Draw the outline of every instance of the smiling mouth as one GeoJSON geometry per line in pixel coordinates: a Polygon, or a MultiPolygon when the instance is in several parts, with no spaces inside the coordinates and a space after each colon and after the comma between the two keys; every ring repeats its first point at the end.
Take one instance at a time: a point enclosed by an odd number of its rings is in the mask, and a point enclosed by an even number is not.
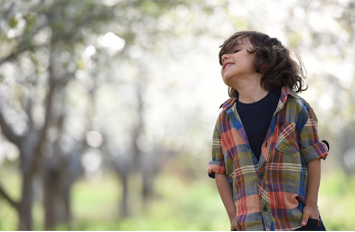
{"type": "Polygon", "coordinates": [[[224,70],[229,67],[235,64],[231,63],[228,62],[223,65],[223,70],[224,70]]]}

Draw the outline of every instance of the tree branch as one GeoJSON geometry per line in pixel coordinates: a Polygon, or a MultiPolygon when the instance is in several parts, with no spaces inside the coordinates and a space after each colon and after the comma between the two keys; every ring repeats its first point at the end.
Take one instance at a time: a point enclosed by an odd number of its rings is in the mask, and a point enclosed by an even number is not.
{"type": "Polygon", "coordinates": [[[1,184],[0,182],[0,195],[12,206],[17,209],[19,208],[19,204],[12,199],[7,193],[1,184]]]}
{"type": "Polygon", "coordinates": [[[32,96],[31,96],[27,99],[27,103],[25,109],[25,113],[27,114],[28,120],[28,126],[30,130],[32,129],[34,125],[33,126],[34,122],[33,124],[32,109],[32,96]]]}
{"type": "Polygon", "coordinates": [[[35,156],[41,156],[41,150],[40,148],[42,143],[45,142],[48,129],[50,125],[50,122],[53,116],[53,108],[54,100],[53,100],[59,84],[56,80],[53,68],[53,63],[54,63],[53,59],[52,54],[50,54],[48,68],[47,67],[48,73],[48,85],[49,89],[48,90],[46,99],[45,108],[46,109],[44,119],[44,123],[41,129],[39,130],[37,143],[35,147],[35,156]]]}
{"type": "Polygon", "coordinates": [[[16,134],[6,120],[3,114],[3,110],[0,110],[0,122],[1,130],[3,134],[8,140],[18,146],[20,145],[23,138],[23,137],[20,136],[16,134]]]}
{"type": "Polygon", "coordinates": [[[2,13],[2,17],[5,19],[7,19],[10,13],[13,9],[15,5],[15,2],[12,2],[10,6],[7,8],[9,9],[7,9],[3,12],[2,13]]]}

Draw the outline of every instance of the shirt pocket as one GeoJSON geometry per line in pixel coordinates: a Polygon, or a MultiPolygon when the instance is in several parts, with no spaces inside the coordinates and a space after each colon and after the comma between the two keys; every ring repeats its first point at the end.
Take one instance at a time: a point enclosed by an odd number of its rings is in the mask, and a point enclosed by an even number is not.
{"type": "Polygon", "coordinates": [[[279,133],[276,145],[276,150],[283,153],[294,153],[299,152],[299,149],[297,135],[295,125],[295,123],[284,123],[280,126],[279,133]]]}

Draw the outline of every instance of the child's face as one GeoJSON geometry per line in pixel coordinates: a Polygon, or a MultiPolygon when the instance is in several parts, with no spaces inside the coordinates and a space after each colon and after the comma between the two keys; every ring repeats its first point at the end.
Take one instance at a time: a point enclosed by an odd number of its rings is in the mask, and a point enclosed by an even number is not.
{"type": "Polygon", "coordinates": [[[255,68],[254,61],[255,54],[248,53],[248,50],[251,50],[253,47],[248,38],[237,39],[237,43],[232,50],[222,56],[222,64],[221,73],[224,83],[232,88],[234,82],[241,78],[250,78],[251,74],[255,74],[256,72],[255,68]]]}

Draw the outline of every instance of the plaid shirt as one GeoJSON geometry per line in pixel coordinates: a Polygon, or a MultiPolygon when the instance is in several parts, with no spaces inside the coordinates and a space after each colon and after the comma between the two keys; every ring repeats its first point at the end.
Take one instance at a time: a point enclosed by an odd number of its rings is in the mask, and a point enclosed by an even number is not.
{"type": "Polygon", "coordinates": [[[251,150],[249,142],[236,108],[236,98],[232,97],[221,106],[223,109],[218,118],[213,135],[212,158],[208,166],[209,177],[214,177],[214,173],[225,173],[231,185],[233,192],[233,197],[236,209],[236,216],[242,228],[248,230],[293,230],[301,227],[302,213],[305,201],[307,176],[307,163],[314,159],[320,158],[325,159],[328,154],[326,143],[319,141],[317,129],[317,118],[311,107],[300,97],[286,86],[282,88],[281,95],[277,108],[273,116],[265,139],[262,145],[260,160],[256,159],[251,150]]]}

